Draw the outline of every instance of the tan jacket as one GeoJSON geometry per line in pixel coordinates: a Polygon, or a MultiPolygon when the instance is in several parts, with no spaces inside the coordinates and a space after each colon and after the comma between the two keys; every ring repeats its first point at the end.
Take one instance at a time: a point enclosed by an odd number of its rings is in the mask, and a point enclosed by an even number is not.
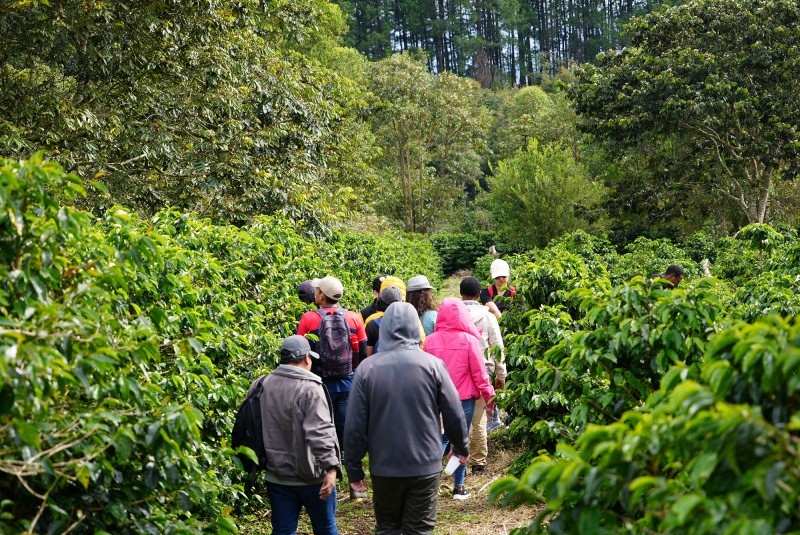
{"type": "Polygon", "coordinates": [[[501,333],[497,319],[488,309],[478,301],[468,300],[463,301],[467,307],[474,323],[482,331],[482,336],[479,342],[482,353],[486,362],[487,369],[490,374],[494,373],[495,377],[501,379],[506,379],[507,375],[506,365],[504,359],[504,345],[501,333]],[[494,353],[488,349],[497,345],[500,349],[500,359],[496,358],[494,353]]]}

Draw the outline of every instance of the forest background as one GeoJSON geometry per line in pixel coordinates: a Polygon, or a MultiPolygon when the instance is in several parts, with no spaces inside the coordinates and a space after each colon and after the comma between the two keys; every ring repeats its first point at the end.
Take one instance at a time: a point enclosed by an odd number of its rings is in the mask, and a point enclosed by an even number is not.
{"type": "Polygon", "coordinates": [[[348,289],[344,304],[353,309],[370,301],[369,281],[376,273],[427,274],[433,283],[462,266],[487,279],[491,244],[512,264],[518,299],[505,319],[512,376],[500,402],[518,411],[508,434],[526,447],[515,474],[492,493],[505,503],[548,502],[541,522],[562,533],[628,529],[644,533],[686,529],[718,534],[723,519],[733,532],[779,532],[799,529],[797,447],[800,338],[796,321],[800,249],[797,238],[799,133],[800,7],[791,0],[699,0],[673,5],[640,2],[384,1],[333,3],[322,0],[167,1],[131,0],[0,3],[0,157],[0,244],[0,532],[235,532],[245,494],[228,439],[235,409],[253,378],[274,368],[276,349],[304,309],[294,293],[299,281],[324,273],[338,274],[348,289]],[[670,292],[642,276],[662,270],[668,260],[685,266],[688,280],[670,292]]]}
{"type": "Polygon", "coordinates": [[[0,25],[0,155],[24,159],[38,149],[79,176],[96,182],[81,205],[99,215],[116,203],[147,216],[166,206],[189,211],[222,223],[245,224],[253,215],[281,213],[317,234],[336,227],[375,233],[391,227],[420,233],[490,231],[503,252],[520,251],[576,229],[607,233],[617,245],[639,236],[682,238],[702,229],[718,237],[753,222],[796,224],[799,196],[791,184],[797,140],[794,90],[796,34],[778,14],[754,15],[752,2],[696,2],[664,12],[670,3],[627,0],[399,0],[329,1],[153,2],[125,0],[108,2],[2,2],[0,25]],[[653,13],[647,18],[622,30],[632,17],[653,13]],[[738,24],[740,14],[755,24],[738,24]]]}

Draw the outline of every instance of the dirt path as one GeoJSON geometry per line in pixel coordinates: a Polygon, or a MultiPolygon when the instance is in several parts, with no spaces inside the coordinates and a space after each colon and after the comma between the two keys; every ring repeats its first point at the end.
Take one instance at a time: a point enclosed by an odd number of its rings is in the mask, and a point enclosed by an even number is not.
{"type": "MultiPolygon", "coordinates": [[[[466,485],[472,495],[470,499],[462,501],[453,500],[451,496],[452,476],[443,476],[440,486],[437,527],[433,535],[507,535],[512,529],[528,526],[539,511],[539,507],[522,507],[513,511],[488,504],[489,487],[493,481],[505,476],[518,451],[504,440],[504,433],[500,432],[490,436],[488,465],[485,473],[478,475],[467,474],[466,485]]],[[[374,533],[374,518],[371,499],[359,503],[349,502],[345,482],[340,482],[338,486],[339,500],[337,514],[337,522],[340,535],[368,535],[374,533]]],[[[261,514],[251,515],[246,522],[240,522],[241,534],[270,534],[268,506],[261,514]]],[[[303,512],[297,535],[313,535],[307,516],[303,512]]]]}
{"type": "MultiPolygon", "coordinates": [[[[451,494],[453,483],[452,476],[443,476],[440,485],[437,527],[433,535],[507,535],[512,529],[528,526],[542,508],[538,507],[522,507],[515,510],[504,509],[488,504],[489,488],[492,482],[505,476],[518,451],[513,445],[509,444],[503,431],[490,435],[488,463],[484,474],[474,475],[468,472],[466,484],[472,495],[470,499],[462,501],[453,500],[451,494]]],[[[338,495],[337,522],[340,535],[368,535],[374,533],[374,517],[371,500],[355,503],[349,501],[347,483],[340,482],[337,489],[338,495]]],[[[270,534],[268,501],[264,498],[266,506],[262,513],[247,516],[247,523],[240,522],[241,534],[270,534]]],[[[438,299],[459,296],[459,284],[462,278],[471,274],[465,270],[443,281],[437,295],[438,299]]],[[[307,516],[302,514],[297,535],[313,535],[307,516]]]]}

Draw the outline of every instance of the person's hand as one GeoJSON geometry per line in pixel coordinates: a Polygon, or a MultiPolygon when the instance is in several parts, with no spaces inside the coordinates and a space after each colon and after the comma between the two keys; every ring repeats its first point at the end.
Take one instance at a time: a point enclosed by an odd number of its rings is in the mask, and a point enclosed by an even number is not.
{"type": "Polygon", "coordinates": [[[358,492],[366,492],[367,490],[367,483],[365,479],[361,479],[363,480],[352,482],[350,483],[350,487],[354,490],[358,492]]]}
{"type": "Polygon", "coordinates": [[[492,402],[493,403],[487,404],[485,409],[488,417],[492,416],[494,412],[496,407],[496,403],[492,402]]]}
{"type": "Polygon", "coordinates": [[[459,459],[460,465],[465,465],[468,463],[469,459],[469,455],[459,455],[459,459]]]}
{"type": "Polygon", "coordinates": [[[495,377],[494,384],[496,390],[500,390],[505,388],[505,384],[506,382],[504,378],[495,377]]]}
{"type": "Polygon", "coordinates": [[[321,486],[319,496],[321,500],[326,500],[330,496],[332,492],[335,487],[336,479],[337,472],[335,468],[331,468],[326,473],[324,477],[323,482],[321,486]]]}
{"type": "Polygon", "coordinates": [[[485,305],[494,316],[498,319],[500,319],[502,315],[497,305],[494,301],[489,301],[485,305]]]}

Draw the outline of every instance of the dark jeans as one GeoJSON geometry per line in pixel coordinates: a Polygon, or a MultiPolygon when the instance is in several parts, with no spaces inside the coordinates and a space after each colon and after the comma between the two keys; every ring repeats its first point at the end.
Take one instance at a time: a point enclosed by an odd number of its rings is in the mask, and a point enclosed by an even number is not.
{"type": "Polygon", "coordinates": [[[436,522],[440,473],[434,475],[402,478],[372,476],[374,510],[376,521],[376,535],[430,535],[434,530],[436,522]]]}
{"type": "Polygon", "coordinates": [[[302,506],[306,509],[312,524],[314,535],[338,535],[335,517],[336,509],[336,488],[326,500],[321,500],[319,496],[321,484],[298,486],[290,486],[267,482],[268,496],[272,510],[271,517],[272,529],[272,535],[294,535],[297,530],[298,521],[302,506]]]}
{"type": "MultiPolygon", "coordinates": [[[[461,400],[462,409],[465,415],[467,427],[467,433],[469,434],[470,429],[474,414],[476,399],[467,399],[465,400],[461,400]]],[[[466,471],[466,465],[460,465],[454,473],[454,486],[459,487],[464,486],[466,471]]],[[[447,436],[443,435],[442,439],[444,456],[447,452],[450,442],[447,436]]]]}
{"type": "Polygon", "coordinates": [[[343,443],[346,414],[350,391],[340,392],[330,393],[331,402],[334,415],[334,422],[338,441],[341,449],[343,449],[344,443],[343,443]]]}

